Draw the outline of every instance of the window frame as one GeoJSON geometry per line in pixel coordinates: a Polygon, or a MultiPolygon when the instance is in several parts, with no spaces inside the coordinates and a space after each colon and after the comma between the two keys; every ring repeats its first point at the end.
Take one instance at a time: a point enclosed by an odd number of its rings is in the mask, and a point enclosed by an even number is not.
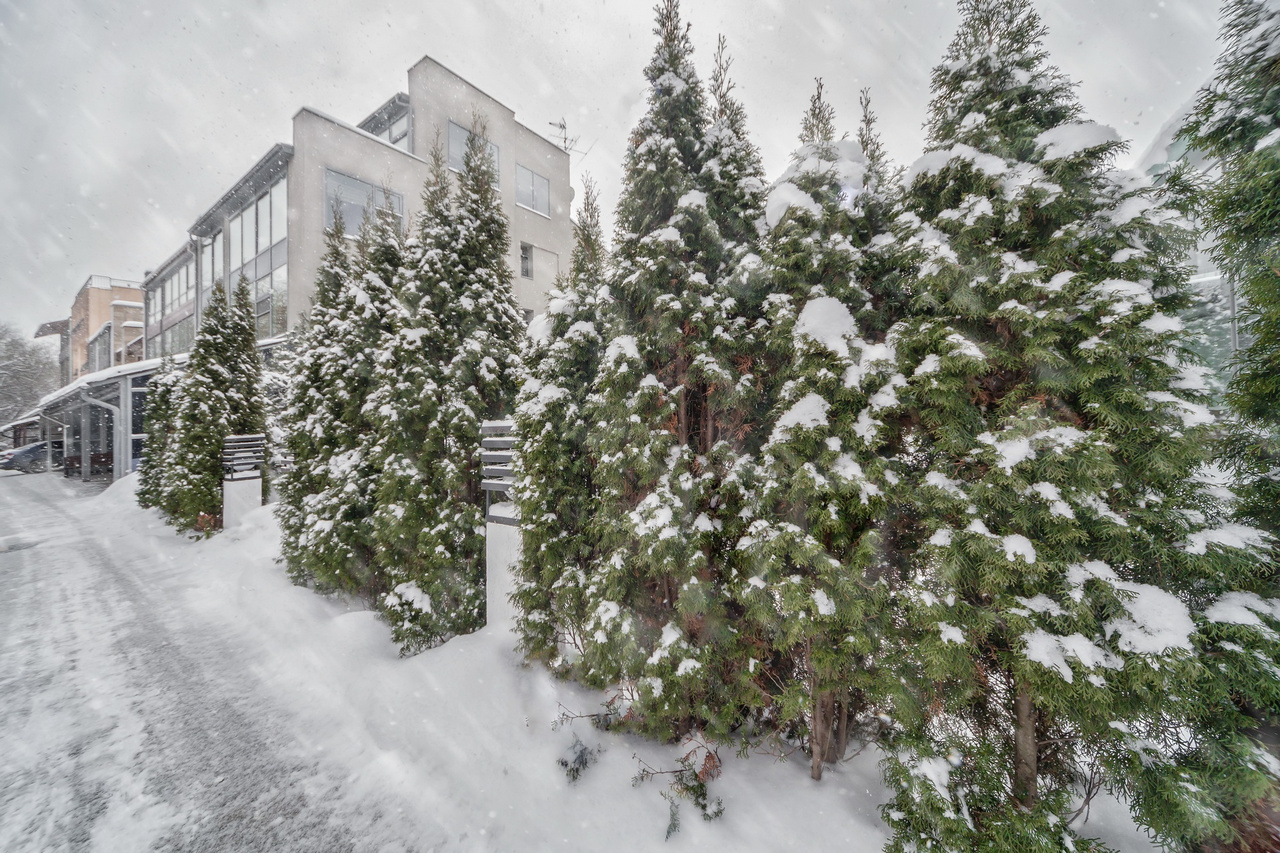
{"type": "MultiPolygon", "coordinates": [[[[362,205],[362,216],[360,222],[349,222],[344,214],[343,221],[345,238],[354,239],[358,234],[361,223],[370,213],[370,195],[372,198],[373,210],[383,210],[388,201],[392,201],[392,213],[396,218],[398,232],[404,233],[405,224],[404,197],[400,192],[385,190],[380,186],[326,166],[324,189],[324,230],[328,231],[334,223],[332,198],[330,190],[332,178],[356,183],[371,190],[362,205]]],[[[349,202],[341,201],[340,205],[344,206],[349,202]]]]}
{"type": "Polygon", "coordinates": [[[516,206],[528,210],[544,217],[550,219],[550,180],[534,170],[516,162],[515,182],[516,186],[515,194],[516,206]],[[546,210],[538,209],[538,180],[545,185],[545,195],[544,199],[546,210]],[[522,184],[522,172],[529,175],[528,196],[529,204],[522,200],[522,194],[526,188],[522,184]]]}
{"type": "Polygon", "coordinates": [[[534,247],[531,243],[520,242],[520,274],[522,278],[533,280],[534,276],[534,247]]]}
{"type": "MultiPolygon", "coordinates": [[[[472,132],[466,127],[450,119],[448,123],[446,163],[448,169],[456,173],[461,173],[464,164],[466,147],[472,132]],[[458,139],[460,149],[457,154],[456,165],[454,161],[455,129],[464,135],[458,139]]],[[[488,146],[494,170],[496,176],[500,176],[500,147],[486,136],[485,141],[488,146]]]]}

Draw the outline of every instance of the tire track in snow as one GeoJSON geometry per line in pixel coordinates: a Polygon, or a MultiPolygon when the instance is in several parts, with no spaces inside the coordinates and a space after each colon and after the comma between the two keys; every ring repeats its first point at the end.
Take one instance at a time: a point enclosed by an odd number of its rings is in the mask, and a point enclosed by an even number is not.
{"type": "Polygon", "coordinates": [[[17,537],[33,546],[0,554],[0,729],[0,848],[9,851],[153,850],[162,851],[304,851],[413,850],[412,829],[385,817],[376,805],[345,800],[342,773],[302,757],[282,726],[272,724],[275,710],[254,693],[251,676],[235,671],[236,649],[217,634],[178,630],[171,609],[182,603],[145,580],[151,567],[112,554],[110,538],[97,539],[90,506],[49,497],[52,477],[0,481],[0,534],[17,537]]]}

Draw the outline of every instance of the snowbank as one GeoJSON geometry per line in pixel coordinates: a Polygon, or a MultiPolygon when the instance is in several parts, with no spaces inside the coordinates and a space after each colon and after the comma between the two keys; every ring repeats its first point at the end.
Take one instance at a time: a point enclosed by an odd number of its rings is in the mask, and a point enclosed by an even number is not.
{"type": "MultiPolygon", "coordinates": [[[[661,779],[633,786],[639,759],[660,770],[674,768],[683,750],[633,737],[601,733],[580,719],[556,726],[563,713],[586,714],[599,710],[602,695],[554,680],[540,668],[523,665],[515,652],[509,608],[498,614],[501,623],[408,659],[400,659],[385,627],[371,611],[291,585],[277,562],[279,532],[270,506],[250,512],[240,528],[200,542],[178,537],[134,503],[132,476],[74,508],[76,516],[136,567],[140,582],[174,598],[174,630],[233,635],[245,679],[283,712],[300,750],[347,768],[349,795],[397,804],[423,815],[424,837],[405,840],[407,846],[448,850],[703,850],[767,851],[828,849],[879,850],[888,836],[877,810],[886,800],[873,747],[828,772],[821,783],[811,782],[803,755],[781,761],[764,754],[740,761],[731,745],[721,749],[725,773],[711,784],[711,797],[723,799],[725,815],[705,823],[689,803],[681,804],[681,831],[664,844],[669,808],[661,779]],[[601,756],[572,784],[558,763],[577,737],[601,756]]],[[[1102,803],[1085,829],[1124,851],[1152,850],[1116,803],[1102,803]]],[[[515,529],[490,526],[500,538],[489,563],[500,568],[513,561],[518,545],[515,529]]]]}

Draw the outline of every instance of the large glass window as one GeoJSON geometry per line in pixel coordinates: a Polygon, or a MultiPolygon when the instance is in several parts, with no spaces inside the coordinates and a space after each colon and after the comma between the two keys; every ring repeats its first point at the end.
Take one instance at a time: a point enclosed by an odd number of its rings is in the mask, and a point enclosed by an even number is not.
{"type": "Polygon", "coordinates": [[[409,123],[409,115],[406,113],[389,123],[386,128],[376,135],[393,145],[406,151],[410,150],[409,123]]]}
{"type": "Polygon", "coordinates": [[[272,246],[271,229],[270,194],[264,194],[257,202],[256,206],[257,234],[257,241],[254,256],[266,250],[272,246]]]}
{"type": "Polygon", "coordinates": [[[259,340],[275,337],[285,333],[287,324],[287,265],[278,268],[255,282],[253,286],[254,309],[256,334],[259,340]]]}
{"type": "Polygon", "coordinates": [[[518,205],[528,208],[548,217],[550,213],[549,200],[549,180],[537,173],[517,163],[516,170],[516,201],[518,205]]]}
{"type": "Polygon", "coordinates": [[[194,261],[189,261],[176,272],[174,277],[177,283],[176,288],[177,293],[175,307],[182,307],[187,305],[194,299],[196,287],[196,274],[194,261]]]}
{"type": "Polygon", "coordinates": [[[201,240],[200,245],[199,278],[201,290],[207,289],[212,283],[212,245],[211,241],[201,240]]]}
{"type": "Polygon", "coordinates": [[[195,316],[188,316],[173,327],[173,353],[180,353],[189,351],[194,341],[195,325],[195,316]]]}
{"type": "Polygon", "coordinates": [[[283,265],[272,272],[272,336],[285,334],[287,328],[288,299],[287,280],[287,265],[283,265]]]}
{"type": "Polygon", "coordinates": [[[356,235],[368,212],[375,209],[388,211],[395,219],[399,228],[403,221],[403,198],[400,194],[386,191],[382,188],[332,170],[326,170],[325,228],[331,228],[334,223],[335,207],[342,216],[344,232],[348,237],[356,235]]]}
{"type": "Polygon", "coordinates": [[[282,178],[272,188],[270,192],[271,208],[271,245],[278,243],[287,236],[288,205],[287,196],[287,180],[282,178]]]}
{"type": "Polygon", "coordinates": [[[409,131],[409,116],[406,112],[406,114],[396,119],[388,128],[387,137],[392,144],[403,149],[408,150],[409,146],[408,129],[409,131]]]}
{"type": "Polygon", "coordinates": [[[253,259],[256,255],[256,232],[257,226],[256,205],[251,204],[241,213],[242,231],[242,256],[238,259],[233,257],[233,264],[240,265],[253,259]]]}
{"type": "Polygon", "coordinates": [[[282,266],[255,282],[254,289],[255,319],[256,333],[259,340],[274,337],[285,333],[287,321],[287,266],[282,266]]]}
{"type": "MultiPolygon", "coordinates": [[[[461,171],[463,167],[464,157],[468,141],[471,135],[469,129],[450,121],[448,128],[448,167],[455,171],[461,171]]],[[[499,167],[499,147],[490,141],[488,147],[495,172],[499,167]]]]}
{"type": "MultiPolygon", "coordinates": [[[[287,178],[281,177],[271,188],[259,196],[229,221],[227,238],[230,257],[230,277],[236,279],[242,267],[252,264],[263,254],[287,237],[288,204],[287,197],[287,178]]],[[[252,280],[256,273],[268,268],[270,264],[259,260],[256,269],[242,270],[252,280]]],[[[222,280],[222,275],[216,275],[215,279],[222,280]]],[[[215,254],[219,254],[219,249],[215,248],[215,254]]]]}
{"type": "Polygon", "coordinates": [[[242,263],[241,237],[242,229],[241,216],[237,215],[228,222],[228,245],[230,258],[229,260],[230,270],[238,269],[242,263]]]}

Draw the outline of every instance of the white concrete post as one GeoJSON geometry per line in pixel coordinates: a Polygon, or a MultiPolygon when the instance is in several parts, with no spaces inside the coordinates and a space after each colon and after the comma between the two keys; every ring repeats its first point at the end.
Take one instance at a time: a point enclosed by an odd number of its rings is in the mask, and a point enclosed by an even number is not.
{"type": "Polygon", "coordinates": [[[515,626],[515,609],[508,599],[514,590],[513,566],[519,555],[521,544],[519,528],[513,525],[490,522],[486,526],[486,602],[488,627],[500,632],[513,633],[515,626]]]}
{"type": "Polygon", "coordinates": [[[222,528],[227,530],[241,525],[246,515],[263,504],[262,486],[263,468],[265,461],[265,435],[252,435],[248,436],[227,436],[222,456],[223,472],[223,501],[222,528]]]}

